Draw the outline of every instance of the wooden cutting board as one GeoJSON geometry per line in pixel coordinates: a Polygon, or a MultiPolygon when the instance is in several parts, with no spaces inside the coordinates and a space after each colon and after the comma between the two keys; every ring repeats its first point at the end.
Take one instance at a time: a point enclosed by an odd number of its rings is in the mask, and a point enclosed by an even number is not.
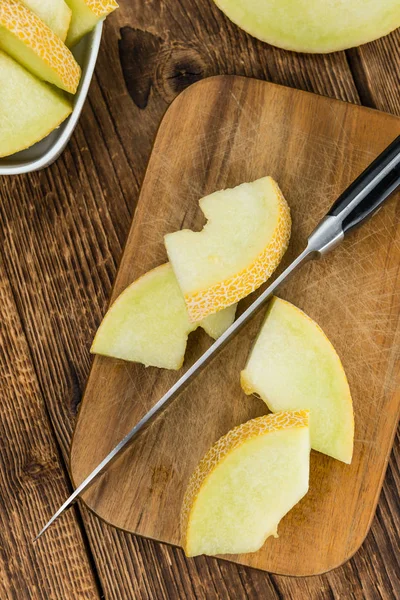
{"type": "MultiPolygon", "coordinates": [[[[400,119],[387,114],[259,81],[235,77],[215,77],[193,85],[173,102],[160,126],[112,296],[112,301],[132,280],[167,260],[162,235],[185,227],[200,230],[204,223],[197,199],[216,190],[271,174],[279,183],[292,209],[293,225],[291,244],[281,267],[285,266],[303,249],[307,236],[342,190],[400,133],[400,119]]],[[[308,575],[327,571],[346,561],[362,544],[373,517],[397,424],[400,402],[400,293],[400,255],[399,194],[371,220],[322,261],[307,264],[280,291],[280,295],[302,308],[322,326],[341,356],[353,394],[356,426],[354,458],[351,467],[313,451],[309,493],[284,519],[279,527],[279,539],[269,538],[259,553],[227,557],[236,562],[281,574],[308,575]]],[[[233,426],[268,411],[262,401],[241,392],[239,375],[262,319],[261,314],[208,366],[149,430],[133,443],[83,495],[83,500],[99,517],[122,529],[173,544],[179,544],[179,512],[188,478],[207,449],[233,426]]],[[[96,356],[79,415],[71,452],[71,473],[77,486],[181,374],[96,356]]],[[[200,329],[189,337],[185,369],[210,345],[210,339],[200,329]]],[[[242,310],[255,296],[240,303],[242,310]]]]}

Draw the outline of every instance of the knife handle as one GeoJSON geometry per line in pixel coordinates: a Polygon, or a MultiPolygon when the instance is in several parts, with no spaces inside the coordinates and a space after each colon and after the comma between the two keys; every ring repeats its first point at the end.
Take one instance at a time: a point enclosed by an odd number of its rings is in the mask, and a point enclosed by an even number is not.
{"type": "Polygon", "coordinates": [[[321,257],[331,250],[342,241],[346,233],[355,227],[360,225],[376,212],[382,204],[397,188],[400,184],[400,136],[398,136],[339,197],[326,215],[308,238],[307,254],[321,257]]]}
{"type": "Polygon", "coordinates": [[[362,223],[376,212],[381,205],[397,188],[400,184],[400,135],[361,173],[361,174],[339,197],[333,205],[327,215],[340,219],[342,230],[344,234],[362,223]]]}

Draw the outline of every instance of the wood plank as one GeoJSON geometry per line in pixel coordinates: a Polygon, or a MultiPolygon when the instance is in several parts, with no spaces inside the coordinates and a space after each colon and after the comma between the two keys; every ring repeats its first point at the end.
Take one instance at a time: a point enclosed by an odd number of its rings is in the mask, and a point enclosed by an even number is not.
{"type": "Polygon", "coordinates": [[[361,99],[362,104],[398,115],[400,115],[400,99],[399,95],[400,75],[400,28],[391,34],[374,42],[350,50],[346,52],[361,99]]]}
{"type": "MultiPolygon", "coordinates": [[[[186,0],[174,6],[163,0],[156,5],[132,0],[107,20],[95,79],[76,134],[62,158],[51,169],[25,178],[4,179],[0,186],[1,231],[7,233],[5,256],[35,365],[42,384],[43,393],[65,457],[67,453],[75,415],[89,370],[89,344],[104,310],[133,212],[154,136],[162,115],[174,96],[197,78],[223,73],[250,75],[354,102],[360,101],[344,53],[323,57],[300,56],[283,52],[256,41],[237,29],[207,0],[200,6],[193,0],[186,0]],[[77,291],[74,287],[74,271],[82,271],[84,279],[77,291]],[[47,245],[62,257],[61,262],[47,257],[47,245]],[[202,70],[196,74],[191,67],[200,54],[202,70]],[[72,338],[75,328],[80,337],[77,344],[72,338]],[[45,214],[46,226],[37,225],[45,214]],[[59,300],[68,297],[65,307],[59,300]]],[[[321,598],[320,589],[332,598],[351,589],[359,599],[364,584],[374,585],[375,578],[366,568],[371,553],[386,564],[390,559],[390,536],[383,525],[390,516],[386,503],[382,509],[383,532],[380,538],[375,534],[375,523],[369,536],[368,552],[364,548],[357,554],[363,561],[352,568],[354,560],[335,572],[342,585],[336,586],[331,574],[308,581],[273,577],[256,571],[209,559],[185,560],[179,550],[128,535],[107,526],[83,510],[83,515],[106,598],[166,597],[166,589],[174,589],[176,577],[185,581],[186,598],[216,598],[221,580],[234,582],[236,597],[260,598],[272,584],[283,598],[321,598]]],[[[385,481],[384,496],[397,499],[395,483],[392,479],[385,481]]],[[[384,582],[377,593],[391,599],[391,588],[384,582]]]]}
{"type": "MultiPolygon", "coordinates": [[[[400,130],[400,120],[395,117],[251,79],[225,77],[199,82],[174,102],[161,123],[111,299],[115,299],[135,278],[167,260],[163,239],[166,233],[181,228],[198,229],[205,223],[197,202],[202,195],[271,174],[279,183],[291,207],[293,222],[291,244],[286,264],[300,252],[309,233],[342,190],[383,150],[400,130]]],[[[282,288],[283,296],[301,307],[323,327],[342,358],[352,389],[356,423],[355,451],[351,467],[313,453],[309,494],[282,522],[279,540],[270,541],[256,554],[228,557],[233,561],[274,572],[293,575],[317,574],[338,566],[356,551],[365,537],[374,512],[400,410],[400,364],[395,353],[400,339],[400,297],[397,292],[400,232],[394,217],[397,205],[394,199],[380,214],[321,264],[311,264],[282,288]]],[[[107,522],[147,537],[175,544],[180,543],[179,513],[188,479],[207,449],[232,427],[266,412],[262,401],[243,397],[238,378],[262,318],[262,314],[229,344],[207,370],[202,372],[159,421],[129,448],[84,495],[86,504],[107,522]],[[190,446],[190,455],[181,451],[190,446]]],[[[177,379],[179,374],[98,356],[94,361],[72,445],[71,472],[77,486],[177,379]]],[[[210,345],[205,335],[199,335],[189,344],[187,367],[210,345]]]]}
{"type": "Polygon", "coordinates": [[[53,531],[37,544],[32,541],[38,531],[37,525],[46,518],[49,508],[60,502],[71,489],[53,438],[53,433],[43,401],[36,375],[30,359],[28,347],[2,261],[0,256],[0,398],[0,429],[1,451],[0,476],[0,597],[5,600],[9,598],[77,598],[94,599],[100,596],[75,511],[71,509],[57,531],[53,531]]]}

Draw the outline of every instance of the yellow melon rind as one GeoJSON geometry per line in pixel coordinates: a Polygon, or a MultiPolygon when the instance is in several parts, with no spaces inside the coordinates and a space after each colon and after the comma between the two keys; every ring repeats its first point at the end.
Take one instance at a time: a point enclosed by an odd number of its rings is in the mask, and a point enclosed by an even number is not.
{"type": "MultiPolygon", "coordinates": [[[[59,81],[50,81],[70,93],[75,94],[80,80],[81,70],[70,51],[57,35],[34,13],[18,0],[2,0],[0,4],[0,27],[14,36],[18,41],[22,43],[47,67],[51,70],[59,81]]],[[[28,70],[30,65],[24,65],[28,70]]],[[[40,76],[37,72],[33,74],[40,76]]],[[[18,60],[17,56],[13,57],[18,60]]]]}
{"type": "Polygon", "coordinates": [[[100,18],[106,16],[119,7],[115,0],[84,0],[87,6],[94,14],[100,18]]]}
{"type": "Polygon", "coordinates": [[[195,321],[201,320],[210,314],[217,312],[237,302],[254,291],[270,277],[279,264],[288,247],[291,233],[291,219],[289,207],[277,183],[272,180],[278,199],[278,223],[273,236],[270,242],[251,265],[237,274],[206,289],[184,296],[188,311],[190,320],[195,321]]]}
{"type": "Polygon", "coordinates": [[[188,525],[192,511],[199,493],[205,481],[226,456],[249,440],[262,435],[286,429],[294,429],[308,427],[309,423],[309,410],[299,410],[297,411],[288,411],[266,415],[250,420],[234,428],[216,442],[209,450],[200,462],[190,478],[185,494],[182,506],[180,519],[182,539],[182,545],[186,553],[188,553],[187,542],[188,525]]]}

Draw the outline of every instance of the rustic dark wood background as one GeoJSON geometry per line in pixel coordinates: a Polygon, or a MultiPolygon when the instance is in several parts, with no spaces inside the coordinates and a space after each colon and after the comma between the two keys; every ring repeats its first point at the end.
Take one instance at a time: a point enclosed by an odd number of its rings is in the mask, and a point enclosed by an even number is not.
{"type": "Polygon", "coordinates": [[[218,74],[237,74],[259,78],[391,112],[400,115],[400,31],[358,49],[325,56],[298,55],[276,49],[251,38],[228,21],[209,0],[125,0],[121,9],[108,19],[95,75],[81,121],[65,153],[50,169],[25,176],[0,178],[0,599],[145,599],[294,599],[399,599],[399,532],[400,446],[398,437],[388,468],[376,516],[363,547],[345,566],[323,576],[299,579],[271,575],[210,558],[186,559],[181,550],[120,532],[102,523],[81,505],[74,507],[35,545],[31,540],[71,489],[68,468],[69,446],[77,411],[91,362],[88,347],[103,315],[135,207],[155,133],[166,108],[178,93],[199,79],[218,74]]]}

